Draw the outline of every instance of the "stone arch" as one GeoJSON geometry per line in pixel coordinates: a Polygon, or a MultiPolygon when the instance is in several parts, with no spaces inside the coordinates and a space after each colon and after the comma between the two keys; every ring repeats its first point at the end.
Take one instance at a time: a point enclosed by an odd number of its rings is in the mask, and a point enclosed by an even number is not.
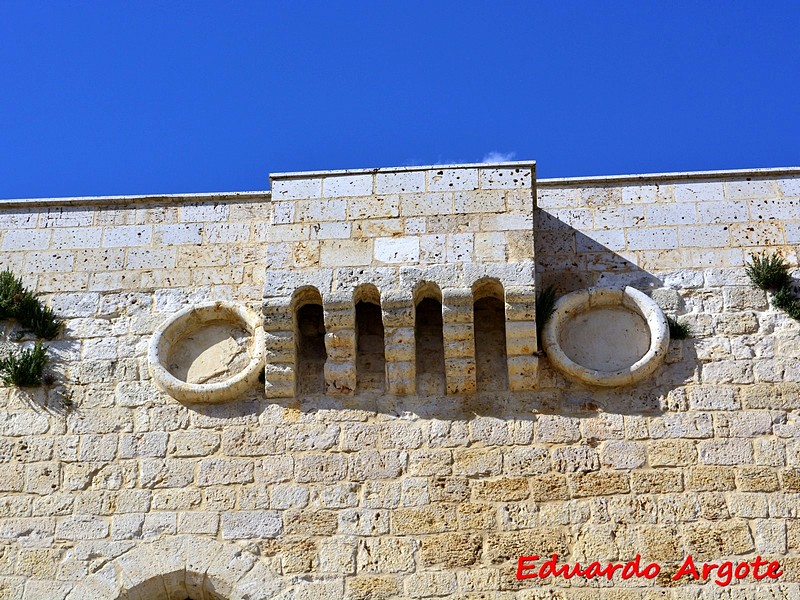
{"type": "Polygon", "coordinates": [[[214,539],[195,536],[176,536],[140,545],[113,560],[75,586],[65,600],[272,600],[282,591],[284,584],[280,576],[270,571],[256,556],[231,543],[222,543],[214,539]]]}
{"type": "Polygon", "coordinates": [[[476,376],[476,383],[478,391],[500,391],[508,389],[508,373],[505,302],[505,292],[502,284],[498,279],[486,277],[478,280],[472,285],[476,376]]]}
{"type": "Polygon", "coordinates": [[[443,297],[440,287],[432,282],[420,282],[415,289],[413,295],[415,311],[415,346],[416,368],[416,388],[418,393],[422,395],[437,395],[446,393],[446,382],[444,344],[442,302],[443,297]]]}
{"type": "Polygon", "coordinates": [[[328,356],[325,345],[325,337],[326,331],[322,298],[318,289],[312,286],[303,286],[294,292],[291,303],[293,316],[296,360],[296,394],[322,393],[325,391],[324,368],[328,356]]]}
{"type": "Polygon", "coordinates": [[[357,378],[357,389],[361,391],[370,389],[384,391],[386,386],[385,334],[382,315],[380,291],[374,284],[362,284],[356,288],[353,297],[355,312],[356,368],[357,378]]]}

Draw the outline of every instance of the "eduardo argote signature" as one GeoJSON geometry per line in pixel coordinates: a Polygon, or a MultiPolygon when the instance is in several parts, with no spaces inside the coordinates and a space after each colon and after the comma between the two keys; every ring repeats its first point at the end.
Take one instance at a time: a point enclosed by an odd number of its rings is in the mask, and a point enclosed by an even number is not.
{"type": "MultiPolygon", "coordinates": [[[[538,564],[539,555],[519,556],[516,576],[517,580],[552,577],[561,577],[567,580],[576,577],[589,579],[606,577],[610,582],[617,571],[621,580],[636,578],[654,579],[661,571],[661,565],[652,562],[642,565],[640,555],[625,563],[601,563],[597,561],[589,563],[583,568],[580,563],[568,563],[558,564],[558,554],[553,554],[550,558],[538,564]]],[[[734,562],[729,560],[718,562],[704,562],[696,564],[692,555],[688,555],[671,578],[676,581],[685,576],[697,581],[713,578],[714,583],[722,587],[728,586],[734,579],[741,580],[751,576],[754,581],[760,581],[766,578],[776,580],[783,574],[778,561],[767,561],[758,556],[751,561],[734,562]]]]}

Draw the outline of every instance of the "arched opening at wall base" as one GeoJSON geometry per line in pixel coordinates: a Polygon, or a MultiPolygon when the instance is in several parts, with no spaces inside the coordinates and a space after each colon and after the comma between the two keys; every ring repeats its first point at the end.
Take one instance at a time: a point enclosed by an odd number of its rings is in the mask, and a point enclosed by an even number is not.
{"type": "Polygon", "coordinates": [[[233,600],[228,596],[224,594],[216,588],[228,586],[216,586],[212,580],[205,576],[194,572],[178,571],[155,576],[122,592],[115,600],[233,600]]]}
{"type": "Polygon", "coordinates": [[[107,563],[97,571],[89,574],[72,588],[64,600],[272,600],[285,589],[285,581],[262,562],[257,555],[250,553],[235,544],[200,536],[183,536],[179,535],[149,543],[143,543],[107,563]]]}

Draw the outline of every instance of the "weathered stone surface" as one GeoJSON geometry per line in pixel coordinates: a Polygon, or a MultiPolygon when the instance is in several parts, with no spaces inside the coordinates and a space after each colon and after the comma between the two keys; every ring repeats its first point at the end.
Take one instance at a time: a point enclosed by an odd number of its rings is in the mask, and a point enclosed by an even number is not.
{"type": "MultiPolygon", "coordinates": [[[[23,208],[0,201],[0,264],[11,269],[68,323],[48,346],[57,385],[23,391],[0,386],[0,597],[18,600],[115,600],[123,597],[333,599],[443,598],[456,600],[698,600],[795,598],[798,582],[800,479],[800,355],[797,324],[773,305],[772,296],[752,287],[743,268],[750,250],[782,253],[795,268],[800,219],[796,174],[665,176],[649,181],[539,181],[535,191],[532,166],[475,165],[274,177],[272,193],[81,202],[27,201],[23,208]],[[665,364],[641,385],[601,390],[582,386],[557,374],[536,345],[535,298],[551,282],[559,294],[596,285],[645,289],[668,314],[691,326],[690,339],[672,342],[665,364]],[[265,388],[256,386],[229,402],[202,406],[181,403],[155,388],[145,359],[151,334],[171,312],[215,300],[236,302],[263,316],[267,362],[265,388]],[[555,553],[561,562],[623,561],[637,554],[662,564],[662,574],[651,588],[640,580],[613,584],[515,579],[518,556],[555,553]],[[785,573],[778,582],[742,582],[728,588],[672,582],[667,573],[689,552],[699,561],[752,560],[757,553],[780,561],[785,573]],[[442,300],[445,388],[417,396],[418,375],[416,306],[422,296],[442,300]],[[487,291],[502,302],[506,355],[492,357],[492,379],[509,382],[491,391],[476,384],[474,299],[487,291]],[[315,287],[324,310],[318,363],[302,373],[296,363],[300,339],[295,310],[315,287]],[[355,322],[355,299],[378,304],[385,335],[355,322]],[[334,389],[297,393],[317,371],[334,389]]],[[[1,352],[32,341],[15,323],[0,322],[1,352]]],[[[237,352],[226,339],[207,365],[188,365],[210,369],[237,352]]]]}

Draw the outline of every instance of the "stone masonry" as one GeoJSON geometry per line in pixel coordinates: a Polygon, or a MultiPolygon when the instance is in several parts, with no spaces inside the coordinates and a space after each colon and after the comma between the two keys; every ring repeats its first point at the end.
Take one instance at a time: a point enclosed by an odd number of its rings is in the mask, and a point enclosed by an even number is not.
{"type": "MultiPolygon", "coordinates": [[[[800,324],[773,307],[770,296],[752,287],[743,270],[751,252],[781,252],[796,268],[800,243],[800,168],[536,181],[533,162],[273,175],[271,192],[210,195],[0,200],[0,269],[9,268],[67,321],[63,332],[48,347],[52,380],[40,388],[0,387],[0,600],[287,600],[439,598],[449,600],[800,599],[800,324]],[[537,349],[534,292],[554,284],[559,294],[595,285],[636,286],[693,331],[690,339],[671,342],[666,364],[637,386],[595,390],[563,378],[537,349]],[[147,348],[154,330],[175,311],[210,299],[237,302],[264,316],[267,351],[265,382],[240,398],[220,404],[184,404],[157,389],[148,372],[147,348]],[[518,556],[558,553],[560,563],[654,561],[663,571],[656,579],[516,579],[518,556]],[[479,389],[476,378],[475,304],[488,290],[504,304],[505,346],[495,349],[508,374],[503,389],[479,389]],[[779,560],[783,573],[779,579],[734,581],[728,586],[670,577],[688,553],[700,562],[779,560]],[[385,388],[359,390],[357,301],[379,305],[384,334],[385,388]],[[416,340],[421,302],[441,306],[443,393],[420,393],[416,340]],[[321,304],[325,355],[319,392],[298,393],[301,307],[321,304]]],[[[14,322],[2,322],[2,352],[33,343],[14,322]]]]}

